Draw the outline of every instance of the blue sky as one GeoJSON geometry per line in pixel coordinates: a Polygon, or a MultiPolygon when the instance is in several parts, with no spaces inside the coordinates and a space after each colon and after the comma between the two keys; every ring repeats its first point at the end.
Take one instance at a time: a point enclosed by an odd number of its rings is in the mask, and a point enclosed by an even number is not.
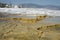
{"type": "Polygon", "coordinates": [[[14,4],[18,4],[27,3],[31,3],[41,5],[55,5],[60,6],[60,0],[0,0],[1,3],[6,3],[10,4],[10,3],[14,4]]]}

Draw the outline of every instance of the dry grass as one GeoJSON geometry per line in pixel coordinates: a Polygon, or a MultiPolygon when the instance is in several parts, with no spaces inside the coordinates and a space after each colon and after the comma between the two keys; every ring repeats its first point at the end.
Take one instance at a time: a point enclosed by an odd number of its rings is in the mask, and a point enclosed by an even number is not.
{"type": "Polygon", "coordinates": [[[32,24],[28,23],[24,23],[19,21],[13,20],[6,20],[8,21],[3,22],[5,21],[0,22],[0,40],[60,40],[60,24],[47,25],[43,25],[42,27],[40,24],[38,28],[34,28],[37,27],[35,23],[34,25],[32,22],[32,24]]]}
{"type": "Polygon", "coordinates": [[[0,18],[0,20],[17,20],[23,22],[31,23],[35,23],[41,20],[42,20],[48,16],[44,15],[42,16],[37,16],[37,17],[33,19],[31,18],[0,18]]]}

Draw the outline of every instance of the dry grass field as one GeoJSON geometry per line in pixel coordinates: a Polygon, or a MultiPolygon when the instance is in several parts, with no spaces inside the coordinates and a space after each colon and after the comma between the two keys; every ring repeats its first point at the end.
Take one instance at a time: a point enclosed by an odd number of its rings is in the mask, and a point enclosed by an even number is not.
{"type": "MultiPolygon", "coordinates": [[[[22,22],[19,20],[15,20],[17,19],[13,20],[0,20],[0,40],[60,40],[60,24],[55,24],[47,25],[49,24],[45,25],[42,25],[35,22],[36,23],[30,22],[32,23],[22,21],[22,22]]],[[[24,18],[24,20],[25,20],[25,19],[24,18]]]]}

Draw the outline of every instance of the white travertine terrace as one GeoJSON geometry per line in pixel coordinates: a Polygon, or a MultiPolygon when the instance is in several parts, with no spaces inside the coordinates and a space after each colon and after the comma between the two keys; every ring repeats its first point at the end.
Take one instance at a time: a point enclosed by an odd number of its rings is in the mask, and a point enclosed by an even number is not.
{"type": "Polygon", "coordinates": [[[0,12],[4,12],[12,14],[34,14],[32,15],[36,14],[35,15],[43,14],[53,16],[60,16],[60,10],[53,10],[40,8],[0,8],[0,12]]]}

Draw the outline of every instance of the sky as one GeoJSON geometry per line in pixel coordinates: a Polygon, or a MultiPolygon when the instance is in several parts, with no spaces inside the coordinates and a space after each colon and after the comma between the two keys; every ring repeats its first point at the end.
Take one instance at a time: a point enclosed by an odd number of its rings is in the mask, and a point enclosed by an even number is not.
{"type": "Polygon", "coordinates": [[[16,4],[19,5],[17,4],[27,3],[31,3],[41,5],[55,5],[60,6],[60,0],[0,0],[1,3],[5,3],[10,4],[10,3],[12,4],[16,4]]]}

